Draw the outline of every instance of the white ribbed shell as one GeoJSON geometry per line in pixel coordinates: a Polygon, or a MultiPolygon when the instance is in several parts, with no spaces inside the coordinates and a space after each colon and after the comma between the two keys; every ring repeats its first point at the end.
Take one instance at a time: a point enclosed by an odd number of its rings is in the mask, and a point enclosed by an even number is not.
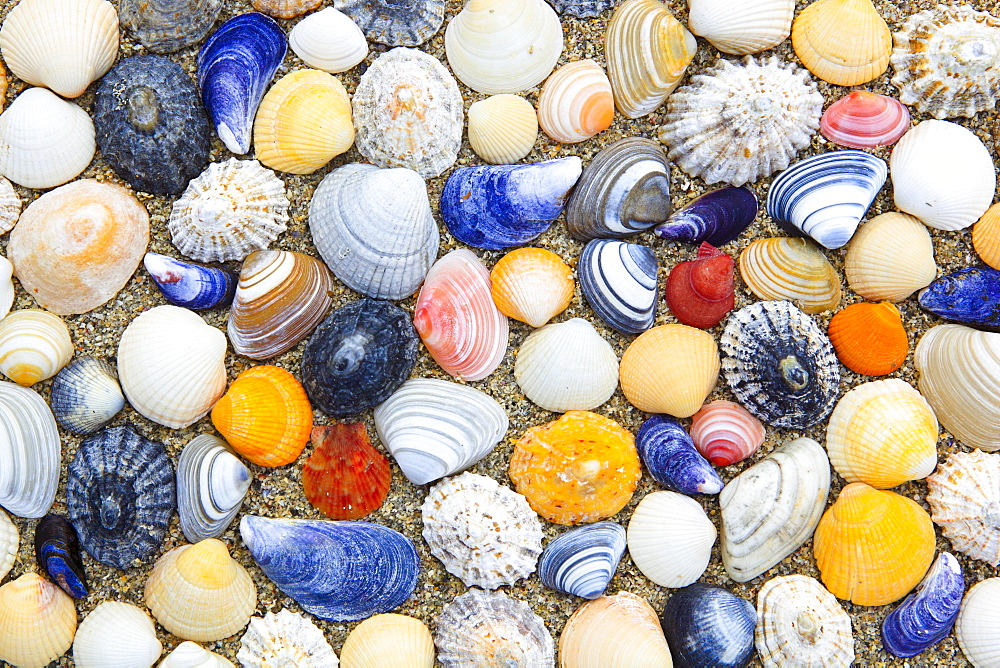
{"type": "Polygon", "coordinates": [[[132,668],[146,668],[153,665],[162,653],[162,646],[157,637],[152,619],[141,609],[131,604],[119,602],[104,602],[97,606],[79,625],[73,644],[73,659],[78,668],[119,668],[126,665],[132,668]]]}
{"type": "Polygon", "coordinates": [[[644,575],[658,585],[673,588],[685,587],[697,581],[707,568],[717,535],[716,528],[699,503],[690,497],[670,491],[659,491],[646,495],[635,509],[627,527],[627,540],[629,552],[636,565],[644,575]]]}
{"type": "Polygon", "coordinates": [[[977,668],[991,668],[1000,664],[1000,636],[996,631],[1000,623],[1000,577],[994,577],[982,581],[970,588],[963,599],[958,617],[955,624],[954,631],[959,644],[966,657],[977,668]]]}
{"type": "Polygon", "coordinates": [[[0,505],[15,515],[28,518],[39,518],[45,515],[53,503],[60,474],[60,439],[56,422],[46,402],[36,391],[0,380],[0,459],[4,464],[0,469],[0,505]]]}
{"type": "Polygon", "coordinates": [[[331,73],[345,72],[361,62],[368,55],[368,46],[363,32],[349,16],[332,7],[328,7],[302,18],[292,29],[288,37],[289,45],[296,55],[308,66],[331,73]]]}
{"type": "Polygon", "coordinates": [[[269,668],[273,666],[286,666],[298,668],[337,668],[339,661],[333,649],[324,637],[323,631],[304,616],[283,608],[276,614],[268,611],[264,617],[251,617],[247,631],[242,637],[237,658],[245,668],[269,668]]]}
{"type": "Polygon", "coordinates": [[[692,33],[705,38],[721,52],[737,55],[753,54],[776,46],[785,40],[790,34],[795,4],[794,0],[748,0],[736,3],[731,0],[689,0],[689,13],[688,24],[692,33]]]}
{"type": "Polygon", "coordinates": [[[235,668],[234,664],[227,659],[218,654],[208,651],[192,641],[185,641],[179,645],[161,661],[158,668],[235,668]]]}
{"type": "Polygon", "coordinates": [[[5,577],[12,567],[17,555],[19,543],[19,533],[16,526],[2,509],[0,509],[0,582],[5,577]]]}
{"type": "Polygon", "coordinates": [[[932,509],[932,519],[955,549],[974,559],[985,561],[995,568],[1000,564],[1000,454],[987,454],[975,449],[972,453],[960,452],[952,453],[927,480],[928,490],[927,500],[932,509]]]}

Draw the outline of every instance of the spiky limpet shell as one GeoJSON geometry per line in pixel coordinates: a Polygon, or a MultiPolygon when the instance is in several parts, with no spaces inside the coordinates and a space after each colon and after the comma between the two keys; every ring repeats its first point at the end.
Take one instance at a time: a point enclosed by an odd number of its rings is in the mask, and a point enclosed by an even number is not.
{"type": "Polygon", "coordinates": [[[324,637],[323,631],[304,616],[283,608],[278,613],[268,612],[262,617],[251,617],[247,631],[242,637],[237,659],[247,668],[261,668],[278,665],[293,665],[299,668],[335,668],[340,663],[333,649],[324,637]]]}
{"type": "Polygon", "coordinates": [[[977,449],[970,453],[960,452],[952,453],[927,480],[929,492],[927,500],[931,507],[933,522],[941,527],[942,533],[951,541],[953,548],[975,559],[983,560],[996,568],[1000,563],[1000,455],[985,453],[977,449]]]}
{"type": "Polygon", "coordinates": [[[755,634],[755,644],[762,663],[766,667],[783,666],[794,660],[807,665],[821,665],[831,667],[850,666],[855,656],[850,618],[831,593],[813,578],[801,575],[790,575],[773,578],[764,584],[757,596],[757,624],[755,634]]]}

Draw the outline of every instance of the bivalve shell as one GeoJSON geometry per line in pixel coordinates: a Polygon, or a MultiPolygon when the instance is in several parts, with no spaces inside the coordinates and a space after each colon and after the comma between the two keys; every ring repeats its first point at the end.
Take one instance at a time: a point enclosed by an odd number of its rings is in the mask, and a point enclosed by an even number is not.
{"type": "Polygon", "coordinates": [[[19,544],[19,533],[17,528],[4,511],[0,508],[0,581],[10,572],[17,556],[19,544]]]}
{"type": "Polygon", "coordinates": [[[269,611],[262,617],[251,617],[247,631],[241,638],[237,658],[245,668],[265,668],[278,665],[294,666],[298,668],[337,668],[339,661],[333,649],[326,640],[322,630],[305,617],[288,609],[282,609],[277,614],[269,611]]]}
{"type": "Polygon", "coordinates": [[[543,551],[538,564],[539,578],[544,585],[559,592],[578,596],[591,600],[601,597],[614,574],[626,547],[626,532],[622,526],[613,522],[598,522],[570,530],[548,543],[543,551]]]}
{"type": "Polygon", "coordinates": [[[959,614],[955,624],[955,635],[962,650],[968,660],[978,668],[985,668],[996,665],[1000,658],[1000,647],[995,634],[996,625],[1000,620],[1000,578],[994,577],[983,580],[972,587],[963,599],[959,614]]]}
{"type": "Polygon", "coordinates": [[[251,483],[250,471],[232,452],[225,442],[209,434],[201,434],[185,445],[178,460],[176,477],[177,503],[182,533],[189,542],[195,543],[206,538],[217,538],[224,533],[238,512],[251,483]]]}
{"type": "Polygon", "coordinates": [[[657,281],[658,261],[654,252],[647,246],[611,239],[592,239],[585,247],[577,263],[577,272],[583,294],[587,302],[602,320],[616,330],[624,334],[633,334],[647,331],[653,324],[657,304],[658,288],[657,281]]]}
{"type": "Polygon", "coordinates": [[[53,503],[60,476],[60,440],[57,425],[47,404],[35,391],[12,383],[0,381],[0,457],[5,463],[0,472],[0,505],[15,515],[28,518],[39,518],[45,515],[53,503]]]}
{"type": "Polygon", "coordinates": [[[667,667],[672,665],[670,650],[655,611],[646,600],[628,591],[620,591],[612,596],[606,596],[585,603],[572,614],[559,638],[560,668],[604,668],[608,666],[654,666],[667,667]]]}
{"type": "Polygon", "coordinates": [[[707,243],[715,247],[721,246],[737,238],[756,218],[758,211],[758,204],[756,196],[751,189],[745,186],[738,187],[728,186],[711,191],[694,199],[671,215],[666,222],[655,229],[656,235],[669,241],[681,241],[693,244],[707,243]]]}
{"type": "Polygon", "coordinates": [[[372,617],[363,621],[348,634],[341,651],[341,660],[344,668],[377,668],[381,666],[396,665],[412,668],[434,668],[434,643],[430,631],[422,621],[409,616],[392,613],[384,613],[372,617]]]}
{"type": "Polygon", "coordinates": [[[796,237],[781,237],[755,240],[743,250],[738,259],[740,275],[755,296],[764,300],[785,300],[793,302],[807,314],[815,314],[838,308],[842,298],[840,278],[836,270],[822,252],[808,240],[796,237]]]}
{"type": "Polygon", "coordinates": [[[14,300],[15,290],[12,279],[13,273],[13,265],[5,258],[0,255],[0,320],[2,320],[9,312],[14,300]]]}
{"type": "Polygon", "coordinates": [[[994,203],[973,227],[972,232],[973,245],[978,255],[986,264],[995,269],[1000,269],[1000,205],[994,203]]]}
{"type": "Polygon", "coordinates": [[[36,573],[25,573],[18,578],[0,587],[0,660],[25,668],[43,668],[70,649],[77,628],[76,611],[72,599],[58,588],[36,573]]]}
{"type": "Polygon", "coordinates": [[[862,226],[849,244],[845,260],[845,275],[850,288],[866,299],[874,301],[886,300],[896,302],[905,300],[915,291],[930,284],[937,275],[933,244],[928,229],[912,216],[896,212],[890,212],[876,216],[862,226]]]}
{"type": "Polygon", "coordinates": [[[224,269],[197,264],[148,251],[143,258],[143,265],[164,297],[173,305],[198,310],[226,306],[231,303],[237,286],[237,276],[224,269]]]}
{"type": "Polygon", "coordinates": [[[888,68],[892,46],[892,39],[887,23],[880,15],[870,0],[817,0],[801,11],[793,23],[791,35],[794,50],[802,64],[820,79],[839,86],[853,86],[865,83],[878,77],[888,68]]]}
{"type": "Polygon", "coordinates": [[[352,18],[333,7],[327,7],[317,12],[310,14],[295,24],[288,36],[289,45],[293,52],[308,66],[331,73],[346,72],[364,60],[368,53],[368,47],[364,34],[352,18]]]}
{"type": "Polygon", "coordinates": [[[901,313],[891,302],[886,301],[878,304],[863,302],[853,304],[834,315],[828,327],[828,335],[840,361],[848,368],[857,373],[869,376],[885,375],[899,369],[905,361],[909,348],[908,337],[903,325],[901,313]]]}
{"type": "Polygon", "coordinates": [[[648,471],[658,483],[672,490],[686,494],[716,494],[723,489],[723,482],[709,462],[697,451],[691,438],[676,418],[660,415],[654,415],[643,423],[636,437],[636,446],[640,456],[648,471]]]}
{"type": "Polygon", "coordinates": [[[985,267],[971,267],[956,271],[936,279],[926,288],[920,291],[918,300],[922,308],[942,318],[957,321],[972,327],[994,330],[1000,330],[1000,270],[985,267]]]}
{"type": "Polygon", "coordinates": [[[311,439],[315,449],[302,468],[303,492],[311,504],[333,520],[351,520],[363,518],[381,506],[387,497],[391,482],[391,473],[389,463],[385,456],[372,446],[364,423],[341,423],[334,425],[313,427],[311,439]]]}
{"type": "Polygon", "coordinates": [[[63,368],[55,377],[52,384],[50,400],[54,416],[64,429],[77,434],[88,434],[98,430],[110,421],[124,406],[125,401],[115,370],[103,360],[91,357],[79,357],[63,368]]]}
{"type": "Polygon", "coordinates": [[[946,551],[941,553],[915,592],[907,597],[901,605],[887,615],[882,625],[882,644],[886,651],[898,657],[913,657],[944,639],[951,631],[959,612],[965,585],[961,566],[955,557],[946,551]]]}
{"type": "Polygon", "coordinates": [[[150,52],[162,54],[177,51],[200,41],[214,25],[222,9],[222,0],[120,0],[119,7],[121,24],[130,29],[136,37],[150,52]]]}
{"type": "Polygon", "coordinates": [[[936,472],[927,478],[928,491],[927,500],[931,508],[931,519],[942,529],[942,533],[951,543],[954,549],[974,559],[982,560],[995,568],[1000,565],[1000,533],[997,529],[996,509],[1000,504],[1000,454],[986,454],[976,449],[972,453],[958,452],[952,453],[936,472]]]}
{"type": "Polygon", "coordinates": [[[335,6],[353,19],[363,30],[368,39],[390,46],[418,46],[437,33],[443,23],[445,8],[445,0],[404,0],[400,2],[392,0],[335,0],[335,6]]]}
{"type": "Polygon", "coordinates": [[[16,223],[21,212],[22,204],[20,199],[12,184],[5,178],[0,177],[0,235],[10,231],[16,223]]]}
{"type": "Polygon", "coordinates": [[[46,311],[31,309],[15,311],[0,321],[0,371],[9,378],[20,385],[27,387],[53,376],[69,362],[74,350],[67,326],[60,318],[46,311]]]}
{"type": "Polygon", "coordinates": [[[893,145],[910,127],[910,114],[906,107],[894,98],[865,91],[854,91],[839,99],[827,108],[820,120],[820,132],[831,142],[852,148],[861,149],[893,145]]]}
{"type": "Polygon", "coordinates": [[[670,491],[657,491],[645,496],[635,508],[627,528],[627,540],[629,552],[636,566],[647,578],[664,587],[677,588],[688,586],[699,579],[707,567],[717,535],[715,527],[699,503],[690,497],[670,491]]]}
{"type": "Polygon", "coordinates": [[[666,302],[676,318],[683,324],[704,329],[714,328],[735,306],[735,263],[733,258],[704,241],[699,248],[696,259],[679,263],[669,273],[665,289],[666,302]]]}
{"type": "Polygon", "coordinates": [[[757,624],[755,632],[755,645],[762,663],[767,668],[778,668],[794,663],[824,666],[831,668],[847,668],[853,663],[855,656],[850,618],[832,594],[813,578],[801,575],[790,575],[771,579],[760,589],[757,599],[757,624]]]}
{"type": "Polygon", "coordinates": [[[142,668],[151,667],[162,654],[162,646],[157,637],[153,622],[146,613],[136,606],[126,603],[109,601],[102,603],[92,610],[80,624],[73,642],[73,658],[75,665],[81,668],[114,668],[124,666],[142,668]]]}
{"type": "Polygon", "coordinates": [[[564,144],[571,144],[585,141],[611,126],[614,114],[614,104],[610,81],[599,64],[589,59],[568,63],[557,70],[546,80],[539,97],[538,104],[539,126],[551,139],[564,144]]]}
{"type": "Polygon", "coordinates": [[[754,607],[750,602],[738,597],[721,587],[696,582],[674,593],[665,605],[661,618],[662,627],[675,662],[679,667],[712,666],[719,668],[742,668],[748,665],[754,652],[754,631],[757,620],[754,607]]]}
{"type": "Polygon", "coordinates": [[[218,654],[205,649],[196,643],[190,641],[186,641],[181,643],[158,664],[158,668],[235,668],[235,664],[218,654]]]}
{"type": "Polygon", "coordinates": [[[689,13],[688,24],[692,33],[706,39],[719,51],[736,55],[745,55],[767,50],[783,42],[790,35],[794,10],[794,0],[754,0],[735,6],[725,0],[689,0],[689,13]]]}
{"type": "Polygon", "coordinates": [[[252,5],[255,9],[268,15],[277,18],[289,19],[311,11],[315,9],[322,4],[322,0],[252,0],[252,5]]]}
{"type": "Polygon", "coordinates": [[[538,124],[537,116],[534,108],[528,100],[513,94],[499,94],[473,103],[468,110],[467,129],[469,144],[479,157],[491,164],[509,164],[516,163],[530,152],[537,138],[538,124]]]}
{"type": "Polygon", "coordinates": [[[83,564],[83,557],[77,533],[66,517],[50,513],[41,519],[35,529],[34,546],[36,564],[62,589],[73,598],[84,598],[90,593],[83,564]]]}
{"type": "Polygon", "coordinates": [[[526,323],[533,327],[541,327],[568,307],[573,297],[575,284],[572,271],[558,255],[544,248],[519,248],[508,253],[498,261],[491,272],[491,295],[500,312],[509,317],[526,323]]]}
{"type": "Polygon", "coordinates": [[[766,430],[761,422],[740,405],[729,401],[717,400],[706,405],[693,415],[690,430],[691,437],[697,450],[716,466],[728,466],[744,460],[753,455],[763,443],[766,430]]]}

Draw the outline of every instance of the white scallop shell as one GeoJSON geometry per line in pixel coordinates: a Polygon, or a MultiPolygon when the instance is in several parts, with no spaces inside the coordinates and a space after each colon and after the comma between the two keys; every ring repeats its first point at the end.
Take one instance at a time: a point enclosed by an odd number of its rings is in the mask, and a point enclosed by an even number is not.
{"type": "Polygon", "coordinates": [[[247,631],[242,637],[237,658],[245,668],[268,668],[272,666],[293,666],[297,668],[334,668],[339,665],[339,660],[330,644],[325,639],[322,630],[302,615],[283,608],[276,614],[268,611],[264,617],[251,617],[247,631]]]}
{"type": "Polygon", "coordinates": [[[194,312],[176,306],[162,305],[144,312],[132,321],[122,334],[117,353],[119,379],[126,398],[138,412],[153,421],[171,428],[187,427],[205,415],[225,390],[227,377],[224,363],[227,344],[225,334],[207,323],[194,312]]]}
{"type": "Polygon", "coordinates": [[[104,602],[93,609],[79,625],[73,644],[73,659],[78,668],[119,668],[126,665],[132,668],[147,668],[155,663],[162,653],[162,646],[157,637],[152,619],[137,606],[120,602],[104,602]]]}
{"type": "Polygon", "coordinates": [[[721,52],[738,55],[752,54],[777,46],[790,35],[795,5],[794,0],[749,0],[735,4],[730,0],[689,0],[689,14],[688,25],[693,34],[705,38],[721,52]]]}
{"type": "Polygon", "coordinates": [[[49,188],[68,182],[84,171],[93,159],[96,149],[95,128],[87,111],[43,88],[29,88],[20,94],[0,116],[0,173],[15,183],[30,188],[49,188]]]}
{"type": "Polygon", "coordinates": [[[584,318],[574,318],[568,321],[546,325],[528,336],[517,353],[514,369],[516,383],[530,400],[545,410],[560,412],[572,410],[592,410],[605,402],[613,395],[618,383],[618,359],[611,345],[584,318]]]}
{"type": "Polygon", "coordinates": [[[0,469],[0,505],[15,515],[28,518],[39,518],[45,515],[53,503],[60,474],[60,440],[57,425],[47,403],[35,391],[7,382],[0,381],[0,459],[4,464],[0,469]]]}
{"type": "Polygon", "coordinates": [[[536,140],[538,131],[538,120],[534,108],[528,100],[512,94],[499,94],[473,103],[468,109],[468,136],[469,144],[479,157],[491,164],[513,164],[526,156],[531,150],[536,140]]]}
{"type": "Polygon", "coordinates": [[[177,503],[182,531],[189,542],[194,543],[206,538],[217,538],[223,534],[239,510],[251,482],[249,469],[236,457],[223,440],[208,434],[201,434],[184,446],[177,463],[176,481],[177,503]]]}
{"type": "Polygon", "coordinates": [[[958,617],[955,623],[954,632],[960,646],[967,659],[977,668],[993,668],[1000,665],[1000,635],[996,632],[1000,624],[1000,576],[983,580],[970,588],[963,599],[958,617]]]}
{"type": "Polygon", "coordinates": [[[158,668],[235,668],[234,664],[227,659],[218,654],[208,651],[192,641],[185,641],[178,646],[160,662],[158,668]]]}
{"type": "Polygon", "coordinates": [[[7,258],[0,256],[0,319],[3,319],[9,312],[14,300],[15,289],[12,278],[13,270],[13,266],[7,258]]]}
{"type": "Polygon", "coordinates": [[[289,45],[296,55],[308,66],[331,73],[345,72],[364,60],[368,53],[368,46],[363,32],[349,16],[332,7],[326,7],[320,11],[308,15],[298,22],[291,30],[288,37],[289,45]]]}
{"type": "Polygon", "coordinates": [[[1000,454],[987,454],[975,449],[972,453],[958,452],[952,453],[927,480],[928,490],[927,500],[931,508],[931,519],[942,529],[942,533],[951,543],[954,549],[963,553],[974,559],[985,561],[995,568],[1000,564],[1000,531],[998,527],[1000,503],[1000,454]]]}
{"type": "Polygon", "coordinates": [[[627,542],[630,555],[638,568],[644,575],[658,585],[674,588],[684,587],[697,581],[705,571],[711,556],[711,551],[717,536],[716,528],[699,503],[690,497],[670,491],[659,491],[646,495],[635,509],[627,527],[627,542]]]}
{"type": "Polygon", "coordinates": [[[12,567],[16,559],[19,545],[19,533],[16,526],[10,519],[7,514],[0,508],[0,582],[5,577],[12,567]]]}
{"type": "Polygon", "coordinates": [[[898,209],[916,216],[928,227],[944,230],[959,230],[974,224],[991,205],[997,183],[996,170],[989,152],[981,140],[968,129],[955,123],[938,120],[926,120],[910,129],[898,142],[892,152],[890,160],[890,171],[894,192],[894,201],[898,209]]]}
{"type": "Polygon", "coordinates": [[[21,210],[22,203],[11,183],[5,178],[0,178],[0,234],[8,232],[12,229],[18,220],[21,210]]]}
{"type": "Polygon", "coordinates": [[[21,385],[28,386],[56,375],[70,360],[74,351],[68,328],[63,320],[50,312],[34,309],[15,311],[0,321],[0,372],[21,385]]]}
{"type": "Polygon", "coordinates": [[[876,216],[861,226],[850,242],[845,257],[845,274],[850,288],[866,299],[873,301],[889,300],[895,302],[905,300],[916,291],[930,284],[937,276],[933,242],[926,227],[915,217],[897,212],[888,212],[876,216]]]}

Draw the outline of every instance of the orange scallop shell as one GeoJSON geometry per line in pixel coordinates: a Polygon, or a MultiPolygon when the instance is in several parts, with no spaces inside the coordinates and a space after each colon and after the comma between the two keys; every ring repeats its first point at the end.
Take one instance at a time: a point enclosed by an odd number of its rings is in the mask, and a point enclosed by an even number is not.
{"type": "Polygon", "coordinates": [[[387,458],[372,446],[364,423],[343,423],[334,425],[313,427],[311,436],[315,449],[303,466],[302,476],[303,490],[310,503],[330,518],[337,520],[354,520],[362,518],[380,507],[385,500],[391,484],[391,472],[387,458]]]}
{"type": "Polygon", "coordinates": [[[569,411],[555,421],[528,429],[517,442],[510,462],[509,475],[517,491],[526,497],[531,507],[545,519],[558,524],[574,524],[597,521],[611,516],[620,511],[631,499],[641,475],[639,459],[632,434],[609,418],[587,411],[569,411]]]}
{"type": "Polygon", "coordinates": [[[293,462],[301,453],[309,439],[312,426],[312,410],[304,389],[291,373],[279,367],[263,365],[248,369],[239,375],[212,410],[211,417],[213,424],[233,449],[250,461],[260,466],[275,467],[293,462]]]}
{"type": "Polygon", "coordinates": [[[541,248],[527,247],[510,251],[498,261],[491,272],[491,295],[501,313],[536,328],[543,326],[553,317],[568,308],[574,294],[574,283],[572,271],[559,256],[552,252],[541,248]]]}
{"type": "Polygon", "coordinates": [[[972,238],[974,247],[977,253],[983,261],[992,268],[1000,270],[1000,203],[996,203],[989,208],[972,228],[972,238]]]}
{"type": "Polygon", "coordinates": [[[865,302],[853,304],[835,314],[828,327],[828,334],[838,357],[845,366],[857,373],[869,376],[878,376],[890,373],[900,368],[906,359],[909,345],[899,310],[889,301],[878,303],[865,302]]]}

